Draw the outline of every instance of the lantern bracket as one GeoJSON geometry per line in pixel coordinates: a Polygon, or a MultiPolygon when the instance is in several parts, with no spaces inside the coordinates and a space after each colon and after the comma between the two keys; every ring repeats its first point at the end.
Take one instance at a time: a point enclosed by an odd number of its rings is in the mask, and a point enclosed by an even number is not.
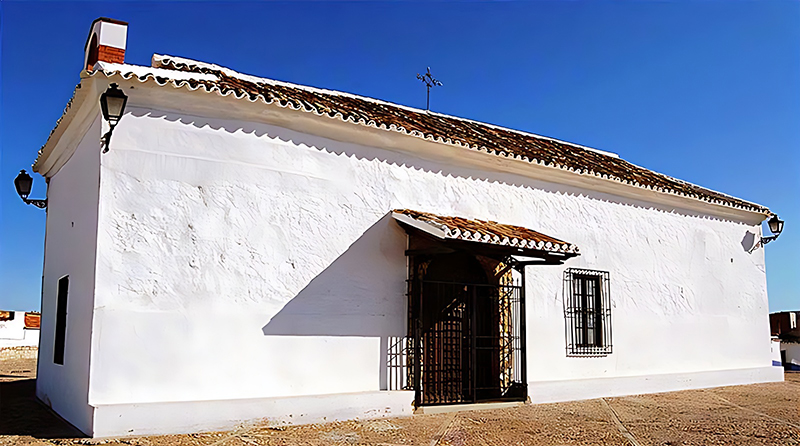
{"type": "Polygon", "coordinates": [[[768,221],[768,226],[769,230],[774,234],[770,236],[761,237],[757,243],[748,251],[752,252],[760,246],[762,247],[771,242],[777,239],[782,232],[784,224],[784,221],[778,218],[779,217],[774,213],[768,221]]]}
{"type": "Polygon", "coordinates": [[[41,209],[45,209],[47,206],[47,200],[45,199],[23,199],[23,201],[27,204],[32,205],[36,207],[41,209]]]}
{"type": "Polygon", "coordinates": [[[773,236],[762,237],[760,241],[760,245],[763,246],[777,239],[778,235],[771,235],[773,236]]]}
{"type": "Polygon", "coordinates": [[[102,136],[100,140],[103,147],[102,152],[102,153],[106,153],[109,151],[109,147],[112,134],[114,127],[115,126],[111,126],[111,128],[102,136]]]}

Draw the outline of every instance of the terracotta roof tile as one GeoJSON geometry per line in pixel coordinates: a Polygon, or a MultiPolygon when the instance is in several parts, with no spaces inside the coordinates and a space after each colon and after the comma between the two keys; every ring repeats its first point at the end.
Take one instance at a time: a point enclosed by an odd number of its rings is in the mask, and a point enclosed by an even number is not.
{"type": "Polygon", "coordinates": [[[531,163],[563,169],[582,175],[594,176],[668,194],[690,197],[703,201],[740,209],[767,214],[769,210],[765,207],[637,166],[613,155],[571,143],[493,125],[426,111],[345,93],[308,87],[240,74],[220,66],[168,56],[154,55],[152,73],[143,74],[144,67],[121,65],[91,72],[90,76],[101,72],[107,76],[118,74],[126,78],[134,76],[142,82],[152,79],[159,84],[197,89],[269,103],[352,122],[400,132],[430,140],[473,148],[500,156],[524,160],[531,163]],[[176,73],[196,73],[198,78],[172,79],[167,75],[170,71],[176,73]]]}
{"type": "Polygon", "coordinates": [[[41,319],[41,314],[32,312],[26,312],[24,316],[24,320],[25,328],[30,329],[40,329],[41,319]]]}
{"type": "Polygon", "coordinates": [[[445,238],[486,243],[555,252],[572,253],[578,254],[579,250],[577,246],[527,228],[490,221],[443,216],[417,211],[405,209],[392,210],[393,213],[407,216],[418,222],[422,222],[442,231],[445,238]]]}

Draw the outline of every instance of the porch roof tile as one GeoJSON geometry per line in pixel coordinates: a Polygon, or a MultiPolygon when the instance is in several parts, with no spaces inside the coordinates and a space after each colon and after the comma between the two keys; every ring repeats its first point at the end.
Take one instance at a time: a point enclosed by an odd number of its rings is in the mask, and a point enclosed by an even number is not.
{"type": "Polygon", "coordinates": [[[572,253],[576,254],[580,251],[577,246],[524,227],[483,220],[444,216],[406,209],[398,209],[392,211],[394,218],[402,221],[402,216],[407,217],[418,223],[429,226],[443,238],[470,241],[553,252],[572,253]]]}

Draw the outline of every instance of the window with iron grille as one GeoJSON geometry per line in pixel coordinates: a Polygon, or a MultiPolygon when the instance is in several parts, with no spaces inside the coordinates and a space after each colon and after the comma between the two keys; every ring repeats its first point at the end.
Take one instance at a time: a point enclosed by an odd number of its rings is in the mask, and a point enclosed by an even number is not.
{"type": "Polygon", "coordinates": [[[604,356],[612,353],[611,318],[611,312],[609,282],[609,272],[572,268],[565,270],[564,279],[564,303],[567,350],[567,356],[604,356]]]}

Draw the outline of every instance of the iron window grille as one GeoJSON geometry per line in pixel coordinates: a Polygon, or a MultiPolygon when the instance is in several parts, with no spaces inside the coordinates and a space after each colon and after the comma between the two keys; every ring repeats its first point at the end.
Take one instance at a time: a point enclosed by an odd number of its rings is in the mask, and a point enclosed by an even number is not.
{"type": "Polygon", "coordinates": [[[564,272],[564,303],[567,356],[605,356],[613,353],[612,342],[609,272],[570,268],[564,272]]]}

